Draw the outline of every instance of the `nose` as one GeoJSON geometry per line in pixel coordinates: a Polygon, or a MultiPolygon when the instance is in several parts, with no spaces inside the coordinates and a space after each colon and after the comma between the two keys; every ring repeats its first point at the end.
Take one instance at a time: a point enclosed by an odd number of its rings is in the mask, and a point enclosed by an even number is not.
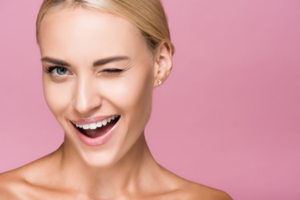
{"type": "Polygon", "coordinates": [[[96,85],[94,84],[92,79],[80,79],[82,80],[78,80],[75,91],[75,93],[72,104],[73,104],[73,108],[80,114],[83,115],[87,115],[87,116],[96,110],[101,106],[102,102],[102,100],[99,93],[98,93],[96,85]]]}

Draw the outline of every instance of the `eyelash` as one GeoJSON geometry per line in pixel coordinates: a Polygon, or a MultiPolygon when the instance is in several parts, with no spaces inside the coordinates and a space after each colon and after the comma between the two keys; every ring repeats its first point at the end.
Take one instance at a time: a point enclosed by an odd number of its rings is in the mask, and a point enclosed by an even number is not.
{"type": "Polygon", "coordinates": [[[118,69],[105,69],[101,72],[110,73],[116,73],[117,74],[122,72],[124,70],[118,69]]]}
{"type": "Polygon", "coordinates": [[[46,73],[51,73],[54,69],[59,68],[61,68],[57,66],[57,67],[52,66],[54,67],[49,67],[46,69],[45,70],[46,73]]]}
{"type": "MultiPolygon", "coordinates": [[[[123,72],[125,70],[117,69],[105,69],[102,71],[100,72],[103,72],[111,74],[115,73],[116,74],[123,72]]],[[[59,68],[63,68],[65,69],[67,68],[56,66],[53,66],[49,67],[46,69],[45,70],[46,73],[50,73],[55,69],[59,68]]]]}

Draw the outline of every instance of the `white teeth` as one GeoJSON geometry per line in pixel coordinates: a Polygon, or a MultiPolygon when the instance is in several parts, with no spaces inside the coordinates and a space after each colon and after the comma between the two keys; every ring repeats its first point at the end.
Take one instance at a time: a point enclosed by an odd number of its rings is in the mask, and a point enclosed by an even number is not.
{"type": "Polygon", "coordinates": [[[98,122],[97,125],[97,127],[102,127],[102,122],[98,122]]]}
{"type": "Polygon", "coordinates": [[[91,124],[89,126],[90,129],[96,129],[97,128],[97,124],[95,123],[91,124]]]}
{"type": "Polygon", "coordinates": [[[76,123],[76,127],[82,128],[86,130],[89,129],[97,129],[99,127],[105,126],[113,120],[114,120],[119,116],[111,116],[113,117],[109,117],[109,118],[96,123],[87,124],[83,125],[77,125],[76,123]]]}
{"type": "Polygon", "coordinates": [[[89,125],[87,124],[88,125],[83,125],[83,129],[86,129],[84,130],[89,129],[89,125]]]}

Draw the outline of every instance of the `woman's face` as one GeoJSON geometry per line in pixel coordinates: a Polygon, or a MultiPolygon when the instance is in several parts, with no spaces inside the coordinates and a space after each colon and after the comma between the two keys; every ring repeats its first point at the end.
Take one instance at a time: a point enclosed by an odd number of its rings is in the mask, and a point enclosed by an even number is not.
{"type": "Polygon", "coordinates": [[[87,164],[94,166],[108,166],[119,160],[136,142],[141,135],[150,116],[152,101],[152,92],[154,84],[155,65],[154,59],[146,44],[145,40],[139,30],[133,25],[124,19],[110,14],[77,7],[73,9],[61,9],[53,10],[47,13],[41,24],[39,38],[39,44],[41,52],[43,69],[43,83],[45,99],[50,109],[64,130],[65,134],[65,149],[80,155],[87,164]],[[109,118],[111,122],[104,121],[109,118]]]}

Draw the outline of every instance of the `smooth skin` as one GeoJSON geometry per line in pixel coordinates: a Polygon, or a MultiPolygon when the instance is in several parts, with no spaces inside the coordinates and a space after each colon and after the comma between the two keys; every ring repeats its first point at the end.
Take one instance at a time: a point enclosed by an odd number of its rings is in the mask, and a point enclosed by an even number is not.
{"type": "Polygon", "coordinates": [[[152,93],[154,88],[158,86],[158,80],[164,82],[170,74],[172,67],[172,54],[168,44],[163,41],[154,53],[150,51],[140,31],[133,25],[125,19],[106,13],[80,7],[51,10],[44,18],[40,28],[39,43],[42,58],[44,95],[48,106],[65,132],[65,140],[59,149],[47,156],[18,169],[0,175],[0,200],[36,200],[67,200],[71,199],[90,200],[133,200],[137,199],[174,200],[230,200],[231,198],[224,192],[202,185],[188,181],[170,172],[158,164],[152,156],[145,140],[144,129],[149,119],[152,105],[152,93]],[[114,133],[113,137],[106,143],[97,147],[87,146],[80,141],[70,120],[74,120],[108,115],[121,115],[120,122],[114,133]],[[53,66],[57,68],[47,73],[48,68],[53,66]],[[109,62],[102,61],[119,57],[109,62]]]}

